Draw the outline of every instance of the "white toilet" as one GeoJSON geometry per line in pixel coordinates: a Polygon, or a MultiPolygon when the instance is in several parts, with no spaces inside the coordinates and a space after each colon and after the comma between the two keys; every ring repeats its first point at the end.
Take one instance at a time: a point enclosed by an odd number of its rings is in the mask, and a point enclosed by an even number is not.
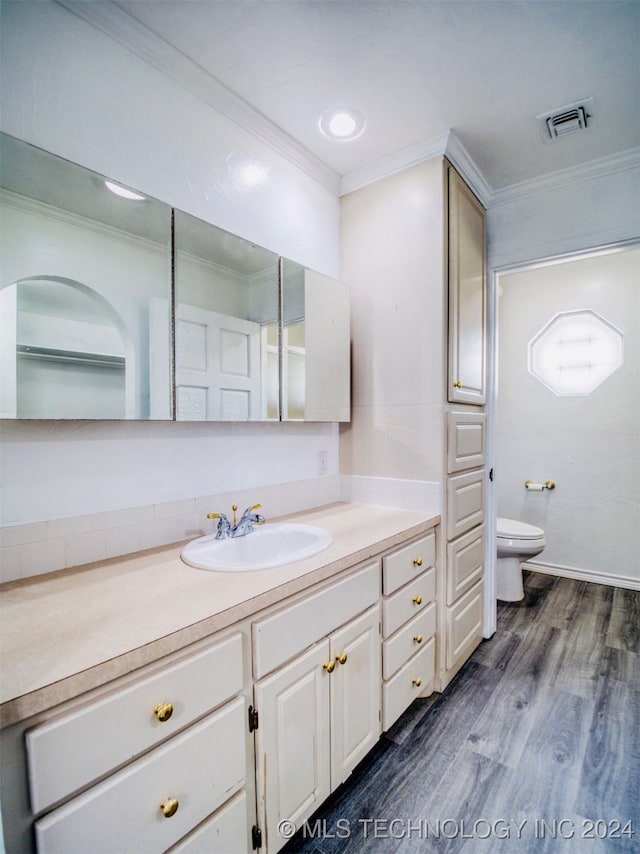
{"type": "Polygon", "coordinates": [[[546,546],[544,530],[535,526],[512,519],[497,517],[497,546],[496,589],[497,599],[505,601],[520,601],[524,596],[521,562],[525,561],[539,554],[546,546]]]}

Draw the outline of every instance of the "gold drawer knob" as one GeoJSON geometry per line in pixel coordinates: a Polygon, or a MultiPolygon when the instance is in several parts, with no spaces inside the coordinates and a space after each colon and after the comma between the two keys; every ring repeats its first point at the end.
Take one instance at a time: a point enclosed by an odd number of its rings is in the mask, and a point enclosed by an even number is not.
{"type": "Polygon", "coordinates": [[[454,387],[457,388],[462,388],[462,384],[463,385],[461,380],[459,380],[454,383],[454,387]]]}
{"type": "Polygon", "coordinates": [[[336,661],[337,661],[342,665],[344,665],[347,661],[347,654],[343,652],[340,655],[336,656],[336,661]]]}
{"type": "Polygon", "coordinates": [[[328,661],[330,662],[326,662],[323,664],[323,668],[328,674],[332,673],[335,668],[335,662],[333,661],[328,661]]]}
{"type": "Polygon", "coordinates": [[[160,722],[164,722],[168,721],[171,717],[173,713],[173,707],[171,703],[160,703],[154,707],[154,713],[156,717],[160,722]]]}
{"type": "Polygon", "coordinates": [[[162,801],[160,805],[160,809],[164,817],[168,818],[173,816],[177,812],[179,805],[179,801],[174,798],[167,798],[162,801]]]}
{"type": "Polygon", "coordinates": [[[419,605],[423,604],[422,603],[422,598],[419,594],[417,597],[416,595],[413,599],[414,604],[419,605]]]}
{"type": "Polygon", "coordinates": [[[416,644],[421,644],[423,640],[423,639],[422,635],[415,635],[413,639],[416,644]]]}
{"type": "Polygon", "coordinates": [[[422,680],[419,678],[414,678],[412,681],[413,685],[416,687],[420,687],[422,683],[422,680]]]}
{"type": "Polygon", "coordinates": [[[420,557],[413,559],[413,563],[416,567],[420,567],[423,565],[423,561],[421,557],[420,557]]]}

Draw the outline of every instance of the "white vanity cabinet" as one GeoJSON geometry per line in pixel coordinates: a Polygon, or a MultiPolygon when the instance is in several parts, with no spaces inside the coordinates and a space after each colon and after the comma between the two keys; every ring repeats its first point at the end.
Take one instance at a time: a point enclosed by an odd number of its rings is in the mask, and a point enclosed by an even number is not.
{"type": "Polygon", "coordinates": [[[382,643],[382,730],[388,729],[416,697],[428,695],[434,689],[436,632],[436,534],[434,530],[410,544],[383,557],[382,643]]]}
{"type": "MultiPolygon", "coordinates": [[[[436,622],[436,557],[440,538],[437,518],[426,525],[418,513],[389,525],[388,516],[402,511],[354,506],[351,512],[366,525],[366,536],[347,520],[349,542],[331,568],[321,566],[305,579],[304,573],[240,601],[235,619],[221,624],[209,630],[198,621],[184,626],[191,642],[181,647],[181,635],[165,635],[157,642],[176,650],[145,665],[152,647],[142,646],[95,664],[89,672],[75,672],[73,684],[47,685],[46,702],[34,695],[29,717],[13,706],[14,719],[3,721],[0,775],[5,841],[11,854],[147,852],[151,854],[246,854],[257,848],[276,853],[288,840],[277,832],[282,820],[301,826],[346,779],[413,699],[433,690],[435,684],[436,622]],[[371,535],[371,514],[391,532],[375,541],[371,535]],[[118,666],[124,675],[105,683],[102,671],[118,666]],[[58,692],[67,691],[67,701],[57,702],[58,692]],[[129,669],[130,654],[138,665],[129,669]]],[[[223,580],[195,571],[182,582],[216,595],[223,587],[223,580]]],[[[91,595],[104,578],[100,567],[83,578],[91,595]]],[[[153,562],[149,580],[162,570],[153,562]]]]}
{"type": "Polygon", "coordinates": [[[177,850],[189,850],[189,833],[204,822],[215,831],[218,849],[227,853],[251,851],[251,829],[254,814],[251,739],[247,727],[248,689],[248,639],[236,630],[225,637],[195,648],[164,664],[118,682],[89,702],[79,702],[28,730],[25,735],[32,814],[38,817],[34,824],[37,852],[65,852],[164,851],[182,841],[177,850]]]}
{"type": "Polygon", "coordinates": [[[375,560],[343,578],[253,624],[254,672],[259,678],[253,689],[259,720],[256,736],[256,760],[258,819],[263,832],[263,845],[268,852],[278,851],[287,841],[277,832],[281,822],[288,821],[299,827],[346,778],[377,741],[381,732],[380,711],[380,562],[375,560]]]}

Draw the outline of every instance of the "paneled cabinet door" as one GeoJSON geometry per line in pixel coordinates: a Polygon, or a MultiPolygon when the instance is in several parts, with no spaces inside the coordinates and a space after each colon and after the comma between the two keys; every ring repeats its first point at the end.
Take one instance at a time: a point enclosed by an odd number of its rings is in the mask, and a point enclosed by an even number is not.
{"type": "Polygon", "coordinates": [[[336,664],[330,683],[331,695],[331,786],[333,790],[345,780],[354,768],[377,742],[381,731],[380,709],[381,662],[380,639],[380,611],[377,605],[361,616],[333,634],[330,639],[330,657],[336,664]]]}
{"type": "Polygon", "coordinates": [[[330,793],[329,693],[331,675],[323,665],[329,664],[329,640],[324,640],[290,663],[257,683],[253,689],[260,720],[256,736],[256,756],[258,820],[264,831],[263,843],[270,854],[279,850],[287,841],[278,834],[279,824],[286,819],[298,828],[315,810],[330,793]]]}
{"type": "Polygon", "coordinates": [[[448,401],[484,405],[486,397],[486,342],[487,330],[486,273],[485,269],[486,247],[485,212],[483,207],[453,168],[448,166],[448,222],[449,338],[448,401]]]}

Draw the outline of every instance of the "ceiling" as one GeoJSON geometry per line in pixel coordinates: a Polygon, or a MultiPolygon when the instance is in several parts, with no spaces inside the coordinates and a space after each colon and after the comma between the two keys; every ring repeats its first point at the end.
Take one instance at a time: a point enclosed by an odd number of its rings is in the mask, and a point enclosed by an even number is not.
{"type": "Polygon", "coordinates": [[[626,152],[640,145],[640,0],[362,0],[117,0],[118,15],[130,16],[232,92],[341,177],[381,163],[452,130],[492,192],[626,152]],[[555,141],[545,141],[536,117],[592,97],[590,127],[555,141]],[[332,142],[319,133],[318,119],[325,110],[346,105],[361,111],[367,123],[364,133],[353,141],[332,142]]]}

